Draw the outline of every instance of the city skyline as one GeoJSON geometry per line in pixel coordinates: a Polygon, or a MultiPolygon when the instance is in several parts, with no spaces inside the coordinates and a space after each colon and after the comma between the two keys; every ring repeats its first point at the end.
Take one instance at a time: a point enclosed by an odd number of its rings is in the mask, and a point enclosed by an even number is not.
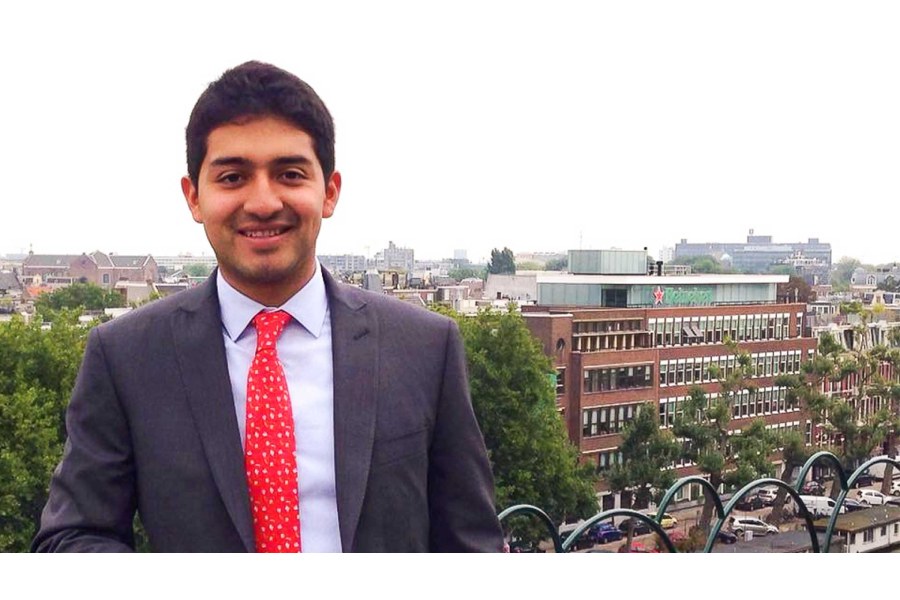
{"type": "Polygon", "coordinates": [[[335,117],[337,165],[345,182],[335,216],[323,223],[318,252],[372,255],[390,240],[427,258],[444,258],[465,247],[474,262],[505,245],[518,252],[598,248],[648,249],[652,255],[684,238],[692,242],[744,240],[749,228],[786,244],[816,237],[832,243],[834,260],[848,255],[875,265],[900,259],[891,244],[899,199],[900,80],[890,77],[900,45],[894,30],[900,7],[888,4],[854,12],[812,1],[746,6],[709,2],[588,5],[565,1],[550,9],[525,3],[510,9],[495,4],[336,3],[289,8],[261,1],[249,12],[243,4],[220,2],[214,12],[193,4],[146,13],[58,3],[48,21],[45,5],[17,5],[9,10],[12,26],[0,42],[0,62],[14,87],[0,99],[0,108],[9,116],[0,155],[9,172],[0,219],[0,253],[36,252],[211,253],[201,227],[191,220],[178,185],[185,170],[183,130],[197,95],[226,68],[252,58],[267,61],[297,73],[318,91],[335,117]]]}
{"type": "MultiPolygon", "coordinates": [[[[484,256],[476,256],[466,248],[457,245],[450,250],[440,255],[425,255],[416,248],[402,244],[390,238],[383,246],[368,248],[366,252],[341,251],[325,252],[318,248],[317,255],[343,256],[348,255],[364,256],[368,260],[373,260],[388,247],[389,243],[396,243],[397,248],[415,250],[416,261],[454,261],[454,254],[461,250],[466,252],[466,259],[472,264],[483,264],[490,260],[490,250],[484,256]]],[[[109,254],[128,255],[179,256],[214,257],[211,248],[197,252],[176,252],[172,254],[152,251],[134,252],[121,252],[114,250],[82,246],[70,251],[59,251],[52,249],[34,251],[35,254],[50,255],[76,255],[98,251],[109,254]]],[[[564,255],[570,250],[578,250],[577,246],[563,249],[537,248],[511,248],[516,255],[547,254],[555,253],[564,255]]],[[[835,245],[831,243],[833,264],[845,257],[856,258],[863,264],[882,265],[900,262],[900,252],[897,259],[882,261],[871,261],[862,256],[847,254],[839,254],[833,250],[835,245]]],[[[708,243],[737,244],[746,243],[746,237],[742,240],[726,240],[722,239],[692,240],[697,243],[708,243]]],[[[662,251],[667,245],[660,245],[656,247],[650,246],[646,248],[649,257],[660,260],[662,251]]],[[[771,239],[774,245],[787,245],[806,242],[811,238],[785,240],[771,239]]],[[[26,255],[29,250],[5,251],[0,247],[0,257],[22,255],[26,255]]],[[[634,245],[615,248],[582,248],[597,250],[615,249],[630,250],[640,250],[644,248],[634,245]]],[[[829,244],[830,240],[818,238],[821,243],[829,244]]],[[[667,247],[674,251],[676,241],[667,247]]],[[[501,250],[507,244],[502,244],[496,247],[501,250]]],[[[765,232],[756,232],[755,235],[765,235],[765,232]]]]}

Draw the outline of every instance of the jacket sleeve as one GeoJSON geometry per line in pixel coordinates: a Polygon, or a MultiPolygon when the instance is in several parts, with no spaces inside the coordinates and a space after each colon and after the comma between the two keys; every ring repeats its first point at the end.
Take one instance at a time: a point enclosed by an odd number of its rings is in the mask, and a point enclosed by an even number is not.
{"type": "Polygon", "coordinates": [[[51,478],[48,501],[43,511],[40,528],[32,544],[32,552],[107,552],[134,551],[133,521],[136,505],[134,463],[128,424],[119,401],[103,348],[100,328],[95,328],[89,335],[85,354],[66,414],[67,437],[63,458],[51,478]]]}
{"type": "Polygon", "coordinates": [[[434,552],[502,552],[503,536],[494,505],[494,482],[482,434],[477,424],[471,402],[466,371],[465,352],[457,325],[450,320],[447,333],[443,379],[430,450],[430,465],[428,486],[430,522],[430,550],[434,552]]]}

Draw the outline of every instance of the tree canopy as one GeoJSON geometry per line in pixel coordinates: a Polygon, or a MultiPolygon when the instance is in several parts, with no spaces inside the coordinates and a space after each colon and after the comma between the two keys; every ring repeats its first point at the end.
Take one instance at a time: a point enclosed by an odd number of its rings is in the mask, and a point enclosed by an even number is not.
{"type": "Polygon", "coordinates": [[[520,315],[512,311],[498,313],[483,311],[475,317],[464,317],[442,309],[457,320],[465,344],[473,406],[488,450],[496,485],[497,511],[522,503],[539,506],[557,522],[588,517],[598,512],[594,487],[596,476],[591,466],[579,466],[577,449],[570,443],[556,406],[555,373],[549,358],[544,355],[540,344],[531,334],[520,315]]]}
{"type": "Polygon", "coordinates": [[[36,310],[48,320],[52,320],[52,315],[63,309],[74,310],[101,311],[107,308],[124,307],[124,299],[122,295],[114,291],[110,291],[91,283],[73,283],[73,284],[42,295],[35,302],[36,310]]]}
{"type": "MultiPolygon", "coordinates": [[[[675,418],[673,432],[675,436],[685,441],[682,457],[696,464],[700,471],[708,475],[710,483],[716,488],[723,484],[729,487],[740,487],[755,479],[772,475],[773,466],[769,459],[776,449],[777,438],[767,430],[762,419],[755,420],[738,434],[730,431],[729,424],[732,417],[734,404],[741,393],[755,394],[756,388],[751,379],[751,359],[749,353],[739,348],[735,342],[726,339],[726,345],[736,357],[735,368],[724,370],[715,365],[710,366],[710,378],[719,381],[720,390],[717,396],[711,397],[699,386],[695,385],[690,388],[689,394],[675,418]]],[[[708,529],[712,514],[713,503],[707,501],[704,505],[699,524],[702,529],[708,529]]]]}
{"type": "Polygon", "coordinates": [[[854,270],[862,265],[861,261],[855,258],[849,257],[842,257],[837,263],[832,264],[831,283],[835,289],[849,289],[850,280],[854,270]]]}
{"type": "Polygon", "coordinates": [[[708,255],[703,255],[699,256],[683,257],[673,260],[672,264],[688,265],[692,267],[692,272],[697,273],[713,274],[728,273],[732,272],[732,269],[726,267],[718,260],[712,256],[708,255]]]}
{"type": "Polygon", "coordinates": [[[568,269],[568,257],[561,257],[563,258],[552,259],[548,261],[545,265],[545,269],[548,271],[564,271],[568,269]]]}
{"type": "Polygon", "coordinates": [[[205,277],[209,276],[212,271],[212,267],[203,264],[195,263],[193,264],[189,264],[184,267],[184,272],[188,275],[192,277],[205,277]]]}
{"type": "Polygon", "coordinates": [[[487,268],[489,274],[516,274],[516,265],[513,251],[505,246],[502,251],[495,248],[491,252],[491,258],[487,268]]]}
{"type": "Polygon", "coordinates": [[[65,437],[64,414],[82,356],[88,329],[77,324],[77,313],[64,310],[56,314],[49,330],[43,331],[39,319],[27,325],[20,317],[0,325],[0,483],[0,552],[27,551],[39,523],[40,513],[47,499],[47,489],[51,474],[61,457],[65,437]]]}

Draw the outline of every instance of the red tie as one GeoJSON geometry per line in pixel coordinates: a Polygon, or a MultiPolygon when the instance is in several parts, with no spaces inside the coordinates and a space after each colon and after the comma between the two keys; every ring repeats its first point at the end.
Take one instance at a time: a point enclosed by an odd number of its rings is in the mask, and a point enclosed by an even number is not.
{"type": "Polygon", "coordinates": [[[245,464],[250,496],[257,552],[301,552],[298,487],[294,427],[291,405],[284,371],[276,353],[276,342],[290,317],[285,311],[261,312],[254,317],[253,323],[257,331],[257,349],[249,370],[246,412],[245,464]]]}

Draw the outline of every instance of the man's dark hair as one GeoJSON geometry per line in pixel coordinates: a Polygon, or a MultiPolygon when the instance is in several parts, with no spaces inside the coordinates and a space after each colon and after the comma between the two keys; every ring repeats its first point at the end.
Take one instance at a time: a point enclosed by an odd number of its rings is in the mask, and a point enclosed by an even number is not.
{"type": "Polygon", "coordinates": [[[312,138],[315,152],[327,180],[334,170],[334,126],[332,118],[324,103],[309,85],[291,73],[269,64],[253,61],[249,61],[227,71],[217,80],[211,83],[199,98],[192,111],[186,130],[186,147],[188,174],[194,185],[198,185],[199,171],[206,154],[208,137],[212,130],[224,124],[239,122],[248,117],[274,116],[284,119],[305,132],[312,138]]]}

